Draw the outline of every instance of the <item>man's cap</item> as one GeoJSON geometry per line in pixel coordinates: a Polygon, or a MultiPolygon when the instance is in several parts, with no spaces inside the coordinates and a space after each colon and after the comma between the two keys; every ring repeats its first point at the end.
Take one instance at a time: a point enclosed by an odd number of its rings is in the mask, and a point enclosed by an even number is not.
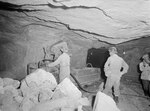
{"type": "Polygon", "coordinates": [[[117,48],[115,47],[111,47],[107,50],[110,52],[118,53],[117,52],[117,48]]]}
{"type": "Polygon", "coordinates": [[[148,54],[144,54],[142,57],[142,59],[146,59],[149,58],[148,54]]]}

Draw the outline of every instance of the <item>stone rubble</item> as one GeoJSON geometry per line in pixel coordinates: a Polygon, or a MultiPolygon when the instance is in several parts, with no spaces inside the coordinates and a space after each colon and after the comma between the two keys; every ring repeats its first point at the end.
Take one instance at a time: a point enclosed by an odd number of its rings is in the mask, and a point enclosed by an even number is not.
{"type": "Polygon", "coordinates": [[[31,73],[24,78],[20,83],[20,81],[9,78],[0,78],[0,111],[73,111],[77,109],[78,111],[82,111],[82,106],[85,105],[87,106],[90,105],[89,101],[86,97],[82,97],[82,93],[80,91],[72,82],[69,78],[64,79],[60,84],[57,84],[56,80],[52,73],[46,72],[45,70],[41,69],[37,69],[37,70],[32,73],[31,73]]]}

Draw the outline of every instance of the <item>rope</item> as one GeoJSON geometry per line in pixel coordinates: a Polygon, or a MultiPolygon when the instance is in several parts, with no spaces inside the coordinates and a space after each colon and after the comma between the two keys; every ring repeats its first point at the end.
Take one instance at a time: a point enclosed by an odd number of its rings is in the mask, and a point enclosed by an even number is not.
{"type": "MultiPolygon", "coordinates": [[[[70,74],[71,76],[75,81],[81,90],[88,93],[92,93],[96,94],[98,90],[92,91],[88,91],[82,87],[78,80],[76,78],[73,74],[70,74]]],[[[119,93],[122,95],[130,96],[143,98],[146,99],[150,99],[150,97],[143,96],[141,95],[137,95],[124,93],[119,93]]]]}

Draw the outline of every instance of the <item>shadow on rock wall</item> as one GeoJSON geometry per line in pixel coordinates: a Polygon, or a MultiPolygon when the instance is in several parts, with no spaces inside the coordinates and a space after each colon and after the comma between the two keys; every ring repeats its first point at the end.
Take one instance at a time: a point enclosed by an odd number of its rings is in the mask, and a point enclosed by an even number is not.
{"type": "Polygon", "coordinates": [[[23,70],[23,66],[24,58],[26,54],[26,50],[25,47],[24,47],[19,44],[15,43],[12,41],[7,39],[1,38],[0,41],[0,52],[1,50],[0,55],[0,77],[10,77],[16,79],[21,79],[22,77],[21,78],[22,74],[20,74],[26,72],[23,70]]]}

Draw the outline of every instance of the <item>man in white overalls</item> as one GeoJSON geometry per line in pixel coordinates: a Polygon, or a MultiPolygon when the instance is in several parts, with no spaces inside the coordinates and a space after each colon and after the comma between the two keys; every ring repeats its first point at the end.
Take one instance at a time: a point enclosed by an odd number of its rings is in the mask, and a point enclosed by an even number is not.
{"type": "Polygon", "coordinates": [[[68,53],[67,54],[68,50],[69,49],[62,47],[60,48],[61,54],[58,58],[56,58],[58,59],[53,62],[49,64],[48,63],[48,67],[53,67],[57,65],[61,66],[60,67],[59,82],[59,83],[62,82],[67,76],[69,79],[70,75],[70,57],[68,53]]]}

